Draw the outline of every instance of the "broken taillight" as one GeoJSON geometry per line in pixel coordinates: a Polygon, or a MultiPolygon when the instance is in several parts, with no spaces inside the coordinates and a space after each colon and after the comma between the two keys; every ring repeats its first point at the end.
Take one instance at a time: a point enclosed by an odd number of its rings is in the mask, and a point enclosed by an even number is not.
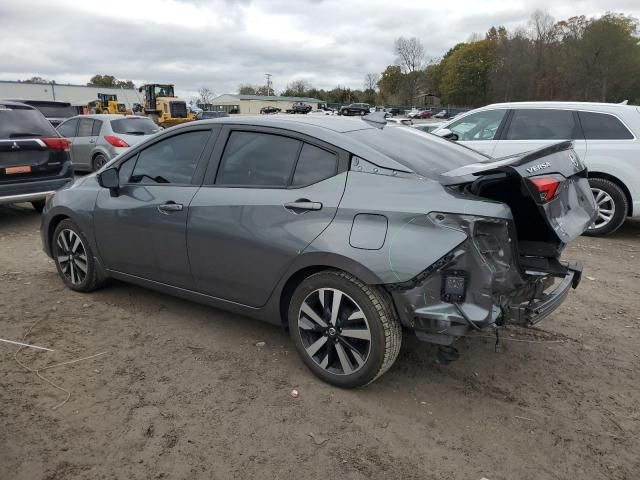
{"type": "Polygon", "coordinates": [[[550,175],[548,176],[542,176],[530,178],[528,179],[533,185],[539,194],[541,202],[547,202],[553,199],[556,195],[560,186],[564,179],[561,175],[550,175]]]}

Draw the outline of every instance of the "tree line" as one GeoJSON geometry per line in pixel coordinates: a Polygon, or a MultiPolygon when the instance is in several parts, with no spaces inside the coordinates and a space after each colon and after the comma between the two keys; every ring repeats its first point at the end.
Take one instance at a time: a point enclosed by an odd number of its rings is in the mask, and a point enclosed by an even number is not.
{"type": "MultiPolygon", "coordinates": [[[[638,19],[622,14],[610,13],[594,18],[579,16],[557,21],[547,13],[536,11],[525,25],[509,31],[503,26],[492,26],[484,35],[474,34],[467,41],[454,45],[442,58],[428,58],[424,45],[418,38],[397,38],[394,44],[395,62],[380,73],[366,73],[362,90],[339,85],[329,90],[315,88],[305,80],[294,80],[279,95],[311,97],[332,103],[366,102],[372,104],[399,105],[424,105],[428,96],[439,97],[443,104],[474,107],[497,102],[534,100],[562,100],[640,103],[640,46],[638,19]]],[[[239,94],[274,95],[264,87],[240,85],[239,94]]]]}

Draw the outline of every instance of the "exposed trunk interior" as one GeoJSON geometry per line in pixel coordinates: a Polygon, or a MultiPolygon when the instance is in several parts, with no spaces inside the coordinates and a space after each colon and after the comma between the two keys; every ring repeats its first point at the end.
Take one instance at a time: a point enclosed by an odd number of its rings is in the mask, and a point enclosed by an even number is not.
{"type": "Polygon", "coordinates": [[[510,208],[513,215],[517,240],[516,249],[521,267],[526,271],[542,272],[562,276],[566,274],[566,268],[560,264],[559,259],[563,245],[549,225],[529,192],[525,188],[521,177],[504,173],[489,174],[479,178],[467,187],[468,191],[475,195],[507,204],[510,208]]]}

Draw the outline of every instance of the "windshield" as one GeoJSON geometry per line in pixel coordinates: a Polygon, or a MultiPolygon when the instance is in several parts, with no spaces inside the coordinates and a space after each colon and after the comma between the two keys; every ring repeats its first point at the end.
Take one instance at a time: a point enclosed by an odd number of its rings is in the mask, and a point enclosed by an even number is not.
{"type": "Polygon", "coordinates": [[[408,167],[418,174],[433,178],[452,169],[479,162],[486,162],[489,158],[473,150],[458,144],[412,128],[402,127],[387,127],[380,129],[365,129],[346,133],[390,158],[408,167]]]}
{"type": "Polygon", "coordinates": [[[154,87],[154,92],[156,97],[173,97],[174,95],[174,91],[173,86],[169,85],[157,85],[155,86],[154,87]]]}
{"type": "Polygon", "coordinates": [[[111,127],[114,133],[134,135],[150,135],[159,131],[160,129],[153,121],[148,118],[140,118],[130,117],[115,120],[111,120],[111,127]]]}
{"type": "Polygon", "coordinates": [[[0,104],[0,138],[4,139],[37,137],[59,137],[57,132],[38,110],[28,107],[7,105],[7,106],[0,104]]]}

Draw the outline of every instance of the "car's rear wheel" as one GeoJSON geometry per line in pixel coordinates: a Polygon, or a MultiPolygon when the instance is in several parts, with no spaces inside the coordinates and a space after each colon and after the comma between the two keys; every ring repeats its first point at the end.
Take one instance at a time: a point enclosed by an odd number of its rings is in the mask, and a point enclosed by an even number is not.
{"type": "Polygon", "coordinates": [[[585,233],[587,235],[596,236],[607,235],[616,231],[624,222],[626,218],[628,210],[628,204],[626,196],[620,187],[612,181],[601,178],[589,178],[590,186],[598,208],[598,217],[585,233]]]}
{"type": "Polygon", "coordinates": [[[72,220],[67,219],[62,221],[57,225],[52,238],[52,253],[59,275],[67,286],[73,290],[81,292],[90,292],[99,286],[99,280],[97,274],[95,262],[92,251],[86,238],[79,228],[72,220]]]}
{"type": "Polygon", "coordinates": [[[324,271],[310,276],[301,283],[292,296],[288,312],[288,319],[291,336],[302,359],[312,372],[323,380],[338,387],[351,388],[368,384],[386,372],[394,362],[400,350],[402,333],[400,324],[387,293],[374,286],[366,285],[356,278],[344,272],[334,271],[324,271]]]}
{"type": "Polygon", "coordinates": [[[103,167],[108,161],[108,159],[102,154],[97,154],[94,158],[92,168],[93,166],[93,171],[96,171],[103,167]]]}

